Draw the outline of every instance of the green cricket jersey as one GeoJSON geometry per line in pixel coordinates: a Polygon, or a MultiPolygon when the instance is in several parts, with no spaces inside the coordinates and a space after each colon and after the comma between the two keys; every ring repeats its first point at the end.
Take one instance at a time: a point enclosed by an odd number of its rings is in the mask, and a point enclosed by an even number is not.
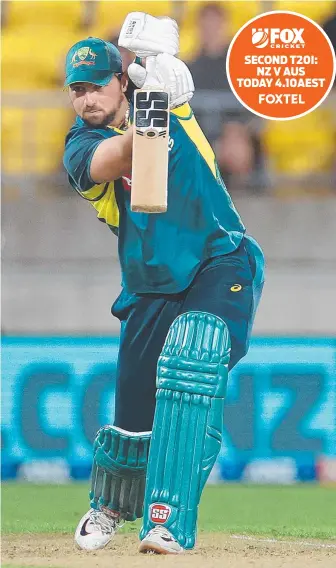
{"type": "Polygon", "coordinates": [[[88,127],[78,116],[67,136],[65,144],[64,163],[71,184],[84,198],[89,200],[97,212],[98,219],[106,223],[119,239],[118,248],[122,274],[122,284],[128,292],[142,294],[150,293],[173,294],[186,289],[205,260],[232,252],[237,248],[242,240],[245,229],[220,176],[214,154],[195,118],[188,103],[170,112],[168,191],[168,209],[166,213],[156,214],[134,213],[130,209],[131,175],[97,186],[90,177],[90,162],[97,146],[106,138],[122,135],[123,131],[110,127],[96,128],[88,127]]]}

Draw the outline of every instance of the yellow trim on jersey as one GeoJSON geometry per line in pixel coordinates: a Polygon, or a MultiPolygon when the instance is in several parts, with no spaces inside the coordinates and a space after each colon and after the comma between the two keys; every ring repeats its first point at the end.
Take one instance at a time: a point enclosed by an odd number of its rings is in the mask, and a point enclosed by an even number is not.
{"type": "Polygon", "coordinates": [[[192,117],[193,112],[189,104],[187,103],[186,103],[181,106],[177,108],[170,111],[173,114],[179,118],[188,119],[192,117]]]}
{"type": "Polygon", "coordinates": [[[195,145],[211,170],[215,178],[217,179],[217,175],[215,159],[215,155],[209,143],[195,118],[188,103],[171,112],[177,116],[180,124],[188,136],[195,145]],[[178,115],[176,111],[179,111],[178,115]]]}
{"type": "Polygon", "coordinates": [[[120,134],[125,134],[126,131],[124,130],[122,130],[116,127],[109,126],[107,127],[114,131],[120,134]]]}
{"type": "Polygon", "coordinates": [[[92,206],[98,211],[97,217],[113,227],[119,227],[119,212],[118,207],[116,201],[114,187],[114,182],[109,182],[106,192],[102,197],[102,198],[96,201],[91,201],[92,206]]]}
{"type": "MultiPolygon", "coordinates": [[[[107,183],[96,185],[86,191],[81,192],[84,198],[88,199],[96,210],[98,219],[99,219],[116,228],[119,228],[119,211],[116,200],[115,194],[114,181],[110,181],[106,189],[107,183]]],[[[122,135],[126,132],[115,127],[107,126],[111,129],[122,135]]]]}
{"type": "Polygon", "coordinates": [[[102,196],[103,196],[105,189],[106,183],[101,183],[103,184],[98,184],[94,186],[88,190],[83,191],[82,189],[80,192],[84,198],[91,201],[99,200],[101,195],[102,196]]]}
{"type": "Polygon", "coordinates": [[[119,227],[119,211],[116,200],[114,188],[114,181],[97,185],[85,191],[76,190],[87,200],[88,200],[98,213],[97,218],[114,227],[119,227]]]}

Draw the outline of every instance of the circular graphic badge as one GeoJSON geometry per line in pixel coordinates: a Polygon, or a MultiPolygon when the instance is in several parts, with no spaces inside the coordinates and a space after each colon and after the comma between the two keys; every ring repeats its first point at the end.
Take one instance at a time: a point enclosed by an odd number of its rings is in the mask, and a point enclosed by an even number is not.
{"type": "Polygon", "coordinates": [[[267,119],[278,120],[288,120],[304,116],[319,106],[327,96],[333,85],[336,66],[335,55],[331,42],[321,27],[309,18],[293,12],[285,11],[274,11],[265,13],[247,22],[235,35],[229,47],[226,64],[227,77],[232,90],[240,102],[253,113],[267,119]]]}

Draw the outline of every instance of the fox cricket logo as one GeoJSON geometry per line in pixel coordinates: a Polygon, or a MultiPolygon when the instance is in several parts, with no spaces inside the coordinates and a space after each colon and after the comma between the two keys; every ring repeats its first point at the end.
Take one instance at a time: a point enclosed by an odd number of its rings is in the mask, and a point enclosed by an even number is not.
{"type": "Polygon", "coordinates": [[[252,44],[256,47],[260,49],[264,48],[269,45],[270,48],[278,49],[282,48],[293,49],[305,48],[305,42],[302,36],[304,28],[296,29],[298,28],[288,28],[284,29],[276,28],[252,28],[252,44]]]}
{"type": "Polygon", "coordinates": [[[150,138],[164,137],[168,134],[169,112],[169,96],[167,92],[163,91],[151,91],[136,91],[135,96],[135,118],[136,134],[150,138]]]}
{"type": "Polygon", "coordinates": [[[171,514],[171,507],[168,505],[157,503],[155,503],[150,505],[150,520],[155,524],[164,524],[169,518],[171,514]]]}
{"type": "Polygon", "coordinates": [[[81,47],[81,48],[77,50],[74,54],[72,58],[71,63],[73,67],[77,67],[83,65],[89,65],[87,66],[95,65],[95,58],[98,56],[88,47],[81,47]]]}

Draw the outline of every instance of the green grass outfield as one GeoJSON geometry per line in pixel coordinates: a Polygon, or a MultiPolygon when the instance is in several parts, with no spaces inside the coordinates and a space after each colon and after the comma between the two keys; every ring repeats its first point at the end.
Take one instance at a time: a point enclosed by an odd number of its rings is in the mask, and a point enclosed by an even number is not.
{"type": "MultiPolygon", "coordinates": [[[[336,489],[311,485],[277,486],[247,486],[233,485],[209,486],[205,489],[200,508],[199,523],[199,531],[231,533],[279,537],[331,539],[336,538],[336,489]]],[[[87,484],[51,485],[40,485],[9,483],[3,483],[2,488],[2,533],[73,533],[79,519],[88,507],[87,493],[87,484]]],[[[138,530],[138,524],[128,523],[123,530],[130,531],[138,530]]]]}

